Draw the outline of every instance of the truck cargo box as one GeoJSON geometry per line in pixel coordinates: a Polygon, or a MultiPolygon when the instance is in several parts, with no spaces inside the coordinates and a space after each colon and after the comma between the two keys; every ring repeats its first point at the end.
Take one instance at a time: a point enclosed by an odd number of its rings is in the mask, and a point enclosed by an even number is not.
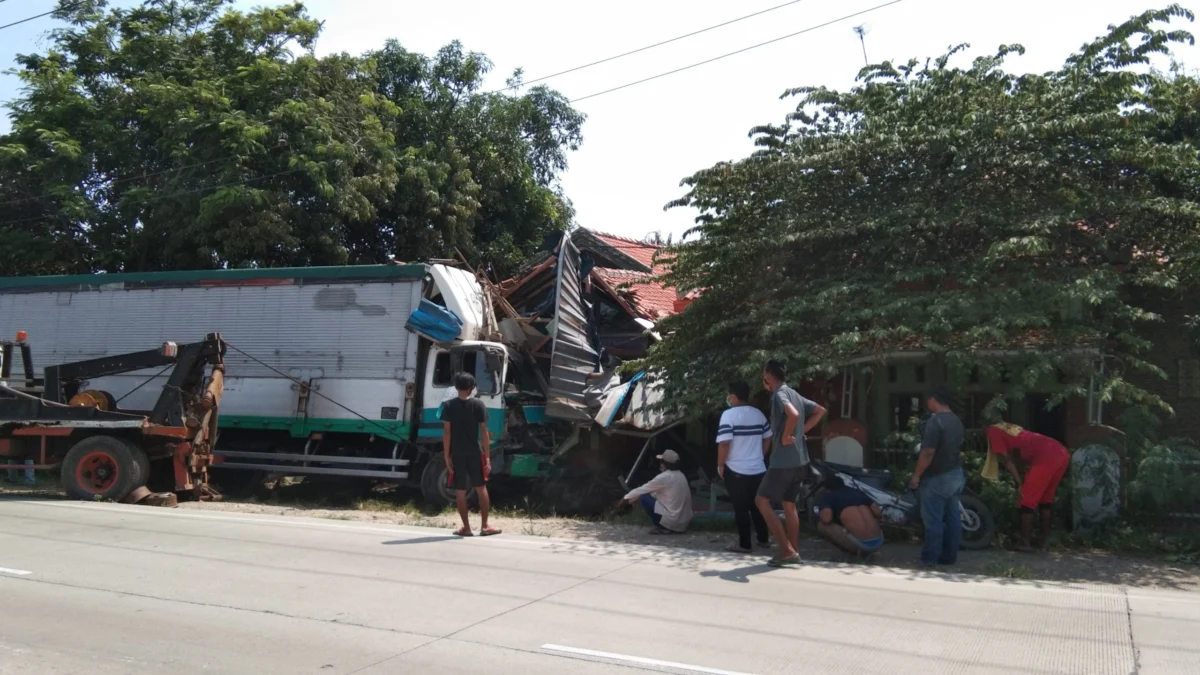
{"type": "MultiPolygon", "coordinates": [[[[407,319],[421,301],[425,264],[255,270],[235,270],[15,278],[0,279],[0,335],[27,331],[37,351],[32,356],[37,369],[78,360],[144,349],[148,343],[192,340],[196,334],[219,331],[230,348],[221,427],[286,431],[297,439],[315,432],[354,432],[408,439],[413,421],[410,386],[417,387],[418,338],[404,329],[407,319]],[[348,412],[288,378],[297,380],[354,411],[348,412]]],[[[143,371],[90,382],[90,387],[111,393],[123,408],[147,407],[158,397],[168,374],[143,371]]]]}

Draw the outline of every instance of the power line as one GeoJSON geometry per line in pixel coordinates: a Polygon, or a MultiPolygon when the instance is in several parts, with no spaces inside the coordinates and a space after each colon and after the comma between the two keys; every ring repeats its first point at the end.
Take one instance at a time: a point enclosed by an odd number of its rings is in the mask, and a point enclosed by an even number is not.
{"type": "Polygon", "coordinates": [[[902,2],[904,0],[894,0],[817,25],[786,35],[683,67],[672,70],[578,98],[571,99],[569,103],[573,104],[585,100],[624,89],[708,64],[761,47],[816,30],[902,2]]]}
{"type": "Polygon", "coordinates": [[[37,19],[52,15],[61,11],[66,12],[72,11],[83,3],[76,3],[76,4],[66,7],[49,11],[14,22],[4,25],[0,25],[0,30],[23,24],[37,19]]]}
{"type": "MultiPolygon", "coordinates": [[[[341,409],[352,414],[382,431],[384,436],[389,439],[395,435],[395,430],[387,428],[378,422],[367,417],[315,389],[309,389],[309,393],[324,399],[341,409]]],[[[225,341],[227,347],[279,376],[291,381],[301,387],[309,387],[306,383],[287,374],[265,362],[225,341]]]]}
{"type": "Polygon", "coordinates": [[[652,49],[710,31],[796,4],[804,0],[793,0],[788,2],[711,26],[636,49],[534,79],[504,88],[490,93],[499,93],[588,68],[652,49]]]}

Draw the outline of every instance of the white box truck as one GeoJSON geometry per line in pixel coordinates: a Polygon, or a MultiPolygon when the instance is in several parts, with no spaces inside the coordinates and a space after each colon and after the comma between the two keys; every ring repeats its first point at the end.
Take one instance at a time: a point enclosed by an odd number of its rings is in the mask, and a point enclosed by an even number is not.
{"type": "MultiPolygon", "coordinates": [[[[427,500],[440,504],[450,500],[441,450],[440,404],[450,395],[453,375],[462,370],[475,373],[495,443],[493,472],[535,476],[553,448],[531,444],[526,432],[520,441],[504,440],[516,404],[523,422],[546,423],[544,401],[522,400],[520,381],[517,353],[502,343],[477,340],[486,311],[484,294],[472,272],[444,265],[413,264],[282,269],[254,269],[14,278],[0,278],[0,336],[27,332],[36,368],[147,349],[168,341],[184,341],[209,333],[220,333],[229,347],[217,456],[223,468],[292,475],[319,474],[396,480],[419,484],[427,500]],[[463,324],[460,338],[448,344],[437,344],[406,331],[406,321],[424,298],[453,311],[463,324]]],[[[145,370],[89,381],[86,388],[109,393],[119,410],[149,408],[160,395],[168,373],[145,370]]]]}

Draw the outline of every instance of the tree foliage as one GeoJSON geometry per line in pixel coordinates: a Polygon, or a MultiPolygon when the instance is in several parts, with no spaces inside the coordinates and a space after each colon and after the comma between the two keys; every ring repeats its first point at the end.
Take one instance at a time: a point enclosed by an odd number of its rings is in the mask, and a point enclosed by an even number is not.
{"type": "MultiPolygon", "coordinates": [[[[380,225],[367,245],[376,256],[388,250],[407,260],[422,260],[460,250],[470,259],[491,262],[501,274],[513,270],[538,248],[547,232],[567,229],[574,213],[558,186],[557,177],[567,166],[567,152],[579,148],[583,118],[561,94],[540,85],[519,97],[481,89],[492,64],[483,54],[464,52],[460,44],[452,43],[430,58],[406,50],[393,40],[371,56],[378,67],[377,93],[402,109],[391,128],[403,152],[399,159],[401,183],[396,198],[381,212],[380,225]]],[[[515,90],[520,76],[508,82],[515,90]]]]}
{"type": "MultiPolygon", "coordinates": [[[[784,358],[798,376],[830,375],[849,362],[901,350],[927,350],[957,373],[976,368],[1008,370],[1014,392],[1065,369],[1081,375],[1096,365],[1088,350],[1110,353],[1105,397],[1155,402],[1125,376],[1131,368],[1151,368],[1139,358],[1147,344],[1138,329],[1156,317],[1141,306],[1138,292],[1176,289],[1195,282],[1200,241],[1199,85],[1193,77],[1153,71],[1150,59],[1193,37],[1168,25],[1172,19],[1192,19],[1192,13],[1173,5],[1132,18],[1082,48],[1054,72],[1022,76],[1004,71],[1005,58],[1024,51],[1015,44],[957,67],[962,45],[933,60],[869,66],[849,92],[807,87],[789,91],[800,103],[782,123],[753,129],[758,151],[744,160],[716,165],[683,181],[690,191],[675,203],[700,210],[692,238],[673,248],[674,267],[664,280],[680,288],[704,290],[687,311],[659,325],[670,336],[650,354],[649,365],[664,372],[670,404],[703,407],[722,398],[724,381],[736,374],[755,376],[765,358],[784,358]]],[[[1083,385],[1072,385],[1063,394],[1081,394],[1083,385]]]]}
{"type": "Polygon", "coordinates": [[[339,54],[318,58],[313,51],[321,28],[300,3],[241,12],[228,9],[229,0],[147,0],[129,9],[111,7],[104,0],[62,1],[58,14],[70,26],[51,32],[48,52],[18,57],[25,92],[10,104],[13,132],[0,138],[0,275],[359,263],[454,256],[457,248],[473,258],[498,258],[511,265],[536,246],[548,230],[567,228],[572,212],[556,186],[567,151],[579,146],[582,117],[557,93],[540,87],[517,97],[479,92],[488,61],[453,44],[430,60],[393,45],[362,57],[339,54]]]}

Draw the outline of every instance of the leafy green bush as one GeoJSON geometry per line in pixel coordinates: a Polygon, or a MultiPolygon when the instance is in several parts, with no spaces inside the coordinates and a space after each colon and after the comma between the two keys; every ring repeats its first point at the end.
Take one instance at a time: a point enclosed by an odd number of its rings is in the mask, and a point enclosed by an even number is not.
{"type": "Polygon", "coordinates": [[[1200,470],[1200,452],[1188,442],[1168,441],[1153,446],[1145,451],[1141,460],[1136,466],[1133,479],[1129,484],[1130,508],[1135,515],[1154,516],[1177,512],[1200,512],[1200,470]],[[1189,463],[1193,463],[1194,469],[1188,470],[1189,463]]]}

